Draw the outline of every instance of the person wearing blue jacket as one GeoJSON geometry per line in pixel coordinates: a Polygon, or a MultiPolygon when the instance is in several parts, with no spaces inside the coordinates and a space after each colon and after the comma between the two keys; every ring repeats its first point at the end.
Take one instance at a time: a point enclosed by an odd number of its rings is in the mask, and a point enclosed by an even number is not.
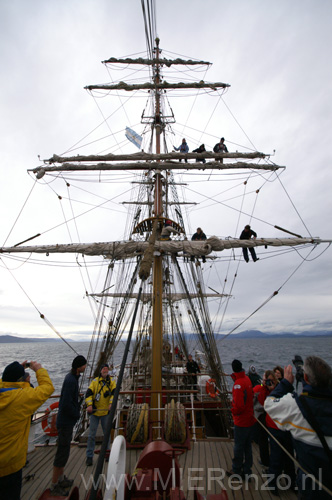
{"type": "Polygon", "coordinates": [[[70,452],[70,447],[74,426],[79,418],[80,414],[80,403],[78,382],[81,373],[83,373],[86,367],[87,361],[84,356],[79,355],[72,361],[72,369],[66,376],[63,383],[60,398],[57,419],[56,423],[58,431],[58,443],[57,450],[53,464],[53,471],[51,487],[50,489],[53,496],[67,496],[68,490],[72,485],[74,481],[64,476],[64,468],[68,460],[70,452]]]}
{"type": "MultiPolygon", "coordinates": [[[[180,151],[182,153],[188,153],[189,151],[189,147],[187,143],[185,137],[184,139],[183,137],[182,142],[179,147],[177,147],[173,146],[174,150],[176,151],[180,151]]],[[[184,159],[185,163],[187,163],[187,159],[184,159]]],[[[179,161],[181,162],[181,158],[179,161]]]]}
{"type": "Polygon", "coordinates": [[[291,432],[298,461],[300,465],[297,477],[297,484],[299,492],[299,498],[303,500],[324,500],[332,497],[322,488],[322,484],[331,491],[332,485],[332,399],[331,381],[332,373],[331,367],[322,358],[315,356],[309,356],[305,361],[303,367],[303,391],[299,397],[294,390],[294,377],[291,364],[285,367],[284,377],[278,385],[266,399],[264,406],[265,410],[281,430],[291,432]],[[321,439],[318,434],[323,435],[321,439]],[[313,476],[318,482],[314,481],[313,476]]]}

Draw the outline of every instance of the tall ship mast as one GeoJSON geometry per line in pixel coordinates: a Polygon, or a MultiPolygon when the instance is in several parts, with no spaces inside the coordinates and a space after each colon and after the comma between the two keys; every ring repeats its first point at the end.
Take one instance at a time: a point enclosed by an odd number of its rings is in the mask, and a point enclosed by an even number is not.
{"type": "MultiPolygon", "coordinates": [[[[232,279],[236,280],[243,249],[271,252],[295,248],[301,250],[332,242],[311,236],[305,237],[291,229],[274,225],[275,236],[244,239],[234,236],[223,237],[211,235],[204,239],[192,240],[192,231],[188,226],[189,210],[197,203],[183,198],[178,194],[185,188],[185,175],[238,175],[236,182],[246,189],[249,176],[258,173],[263,179],[278,175],[285,167],[273,162],[270,154],[257,151],[215,151],[212,147],[188,152],[172,146],[175,117],[168,99],[168,93],[196,92],[198,98],[202,92],[220,96],[231,86],[227,83],[189,80],[185,82],[165,77],[165,72],[175,67],[208,69],[211,63],[201,60],[164,57],[159,38],[152,32],[147,37],[147,57],[110,58],[103,61],[106,67],[148,68],[150,81],[112,81],[106,84],[87,85],[86,90],[93,95],[108,95],[143,94],[149,98],[141,116],[140,133],[127,126],[125,137],[140,150],[135,153],[55,154],[30,171],[39,183],[62,179],[70,191],[72,181],[87,180],[90,175],[107,184],[119,173],[132,174],[132,198],[122,203],[129,212],[123,240],[84,243],[79,242],[48,244],[35,244],[42,234],[36,234],[17,243],[0,249],[2,256],[26,254],[74,254],[79,268],[96,257],[103,261],[106,275],[99,290],[86,290],[86,297],[95,307],[94,329],[88,355],[88,368],[81,380],[81,392],[85,390],[91,379],[99,374],[104,363],[116,364],[116,353],[123,349],[124,355],[118,366],[118,393],[112,405],[109,430],[113,439],[122,436],[128,453],[144,450],[153,442],[164,443],[169,456],[174,460],[178,454],[187,452],[199,442],[231,442],[233,435],[229,377],[224,368],[220,353],[221,334],[230,335],[221,326],[223,317],[233,294],[233,285],[229,286],[226,277],[222,286],[208,286],[204,266],[213,268],[227,254],[223,263],[228,266],[235,263],[236,270],[232,279]],[[187,360],[193,353],[200,368],[196,381],[188,371],[187,360]]],[[[88,430],[86,407],[82,405],[80,420],[75,430],[74,440],[84,446],[88,430]]],[[[97,469],[100,475],[107,442],[104,438],[97,469]]],[[[241,211],[241,222],[252,215],[241,211]]],[[[217,208],[216,219],[221,217],[217,208]]]]}

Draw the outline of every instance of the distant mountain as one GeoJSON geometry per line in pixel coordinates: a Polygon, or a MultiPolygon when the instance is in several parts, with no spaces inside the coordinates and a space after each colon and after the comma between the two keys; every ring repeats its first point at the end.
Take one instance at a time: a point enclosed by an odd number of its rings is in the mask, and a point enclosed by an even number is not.
{"type": "MultiPolygon", "coordinates": [[[[310,337],[332,337],[332,331],[327,330],[309,331],[304,331],[299,333],[283,332],[276,333],[268,332],[264,332],[257,330],[247,330],[239,333],[229,335],[225,334],[215,334],[215,338],[221,338],[226,337],[232,339],[262,338],[266,339],[271,338],[287,338],[310,337]]],[[[200,337],[196,334],[190,334],[188,333],[184,335],[189,339],[197,338],[200,337]]]]}
{"type": "Polygon", "coordinates": [[[286,338],[309,337],[325,337],[332,336],[332,331],[323,330],[321,331],[306,331],[295,334],[296,333],[286,332],[275,333],[267,332],[262,332],[258,330],[247,330],[237,334],[233,334],[230,338],[239,338],[237,339],[246,338],[286,338]]]}
{"type": "MultiPolygon", "coordinates": [[[[0,335],[0,343],[21,343],[42,342],[61,342],[61,339],[42,338],[26,337],[20,337],[9,335],[0,335]]],[[[69,341],[71,341],[70,338],[69,341]]]]}
{"type": "MultiPolygon", "coordinates": [[[[214,336],[221,338],[226,336],[232,339],[263,338],[265,339],[270,338],[286,338],[309,337],[332,337],[332,331],[327,330],[315,331],[306,331],[296,334],[288,332],[273,333],[269,332],[262,332],[258,330],[248,330],[229,336],[222,334],[217,334],[214,336]]],[[[20,337],[11,335],[0,335],[0,343],[21,343],[44,342],[61,342],[61,339],[53,338],[24,337],[20,337]]],[[[190,334],[188,333],[184,335],[189,339],[198,338],[198,334],[190,334]]],[[[65,338],[67,342],[76,342],[72,339],[65,338]]]]}
{"type": "Polygon", "coordinates": [[[269,336],[270,336],[270,334],[262,332],[258,330],[247,330],[233,335],[232,334],[232,338],[236,337],[239,338],[265,338],[269,336]]]}

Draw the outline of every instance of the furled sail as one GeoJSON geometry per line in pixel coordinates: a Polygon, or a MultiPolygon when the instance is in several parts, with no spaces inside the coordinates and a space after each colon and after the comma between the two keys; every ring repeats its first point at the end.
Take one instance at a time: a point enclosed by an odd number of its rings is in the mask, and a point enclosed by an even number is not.
{"type": "MultiPolygon", "coordinates": [[[[171,241],[156,241],[153,249],[157,252],[165,252],[176,253],[183,252],[183,254],[198,256],[203,255],[208,255],[212,252],[222,251],[228,249],[246,247],[273,246],[273,247],[306,245],[310,244],[315,245],[329,241],[316,238],[261,238],[253,240],[227,239],[220,239],[215,236],[213,236],[204,241],[173,240],[171,241]]],[[[142,254],[148,246],[150,242],[142,241],[117,241],[113,242],[105,242],[86,244],[61,244],[51,245],[29,246],[4,247],[0,249],[0,253],[78,253],[91,256],[101,255],[111,259],[121,259],[142,254]]]]}

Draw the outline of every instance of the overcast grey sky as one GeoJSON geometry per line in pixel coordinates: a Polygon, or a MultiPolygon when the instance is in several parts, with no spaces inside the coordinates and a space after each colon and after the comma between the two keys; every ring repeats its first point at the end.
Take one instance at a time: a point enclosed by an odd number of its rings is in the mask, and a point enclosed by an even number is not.
{"type": "MultiPolygon", "coordinates": [[[[271,154],[275,150],[274,162],[287,167],[281,178],[287,192],[273,185],[263,194],[255,216],[264,215],[268,221],[307,236],[306,226],[312,236],[332,239],[331,153],[332,107],[331,101],[332,71],[331,53],[332,39],[332,2],[328,0],[237,0],[233,1],[157,0],[157,30],[163,50],[213,62],[206,78],[201,72],[198,77],[232,84],[224,99],[234,116],[222,105],[209,124],[209,131],[217,137],[224,135],[231,151],[238,144],[271,154]],[[294,205],[305,224],[299,218],[294,205]]],[[[85,85],[110,81],[109,74],[100,61],[113,56],[125,56],[146,50],[141,1],[45,0],[0,0],[1,117],[0,121],[2,226],[0,244],[13,245],[52,226],[54,212],[59,209],[59,201],[50,184],[46,190],[40,185],[34,187],[34,177],[26,171],[40,164],[38,159],[65,152],[102,121],[98,106],[118,107],[118,102],[92,99],[83,89],[85,85]],[[28,215],[18,217],[25,202],[28,215]]],[[[1,334],[53,336],[52,330],[40,320],[37,310],[44,312],[57,330],[66,336],[76,338],[75,332],[92,331],[93,319],[80,278],[75,268],[42,267],[5,260],[13,275],[0,262],[1,334]]],[[[332,282],[331,248],[317,258],[326,247],[320,246],[276,297],[240,329],[259,329],[265,331],[331,330],[332,282]]],[[[226,333],[258,307],[288,278],[302,260],[295,252],[271,261],[262,257],[259,263],[242,266],[225,323],[226,333]]],[[[114,202],[109,228],[85,225],[80,232],[81,241],[112,241],[123,239],[124,207],[114,202]]],[[[192,212],[191,230],[200,224],[208,235],[235,236],[233,221],[214,208],[207,214],[200,208],[192,212]]],[[[183,101],[176,99],[171,104],[179,120],[174,141],[180,140],[183,133],[192,138],[190,145],[194,149],[195,133],[182,127],[190,112],[183,101]]],[[[70,241],[65,227],[58,231],[43,234],[43,243],[70,241]]],[[[202,130],[206,124],[205,108],[198,108],[198,115],[190,115],[188,126],[202,130]]],[[[286,236],[254,220],[252,224],[259,236],[286,236]]],[[[135,125],[139,122],[141,107],[136,112],[128,125],[135,125]]],[[[202,136],[202,142],[214,144],[214,137],[202,136]]],[[[118,130],[117,121],[111,120],[111,130],[118,130]]],[[[196,194],[196,201],[207,203],[196,194]]],[[[211,194],[220,189],[212,185],[211,194]]]]}

